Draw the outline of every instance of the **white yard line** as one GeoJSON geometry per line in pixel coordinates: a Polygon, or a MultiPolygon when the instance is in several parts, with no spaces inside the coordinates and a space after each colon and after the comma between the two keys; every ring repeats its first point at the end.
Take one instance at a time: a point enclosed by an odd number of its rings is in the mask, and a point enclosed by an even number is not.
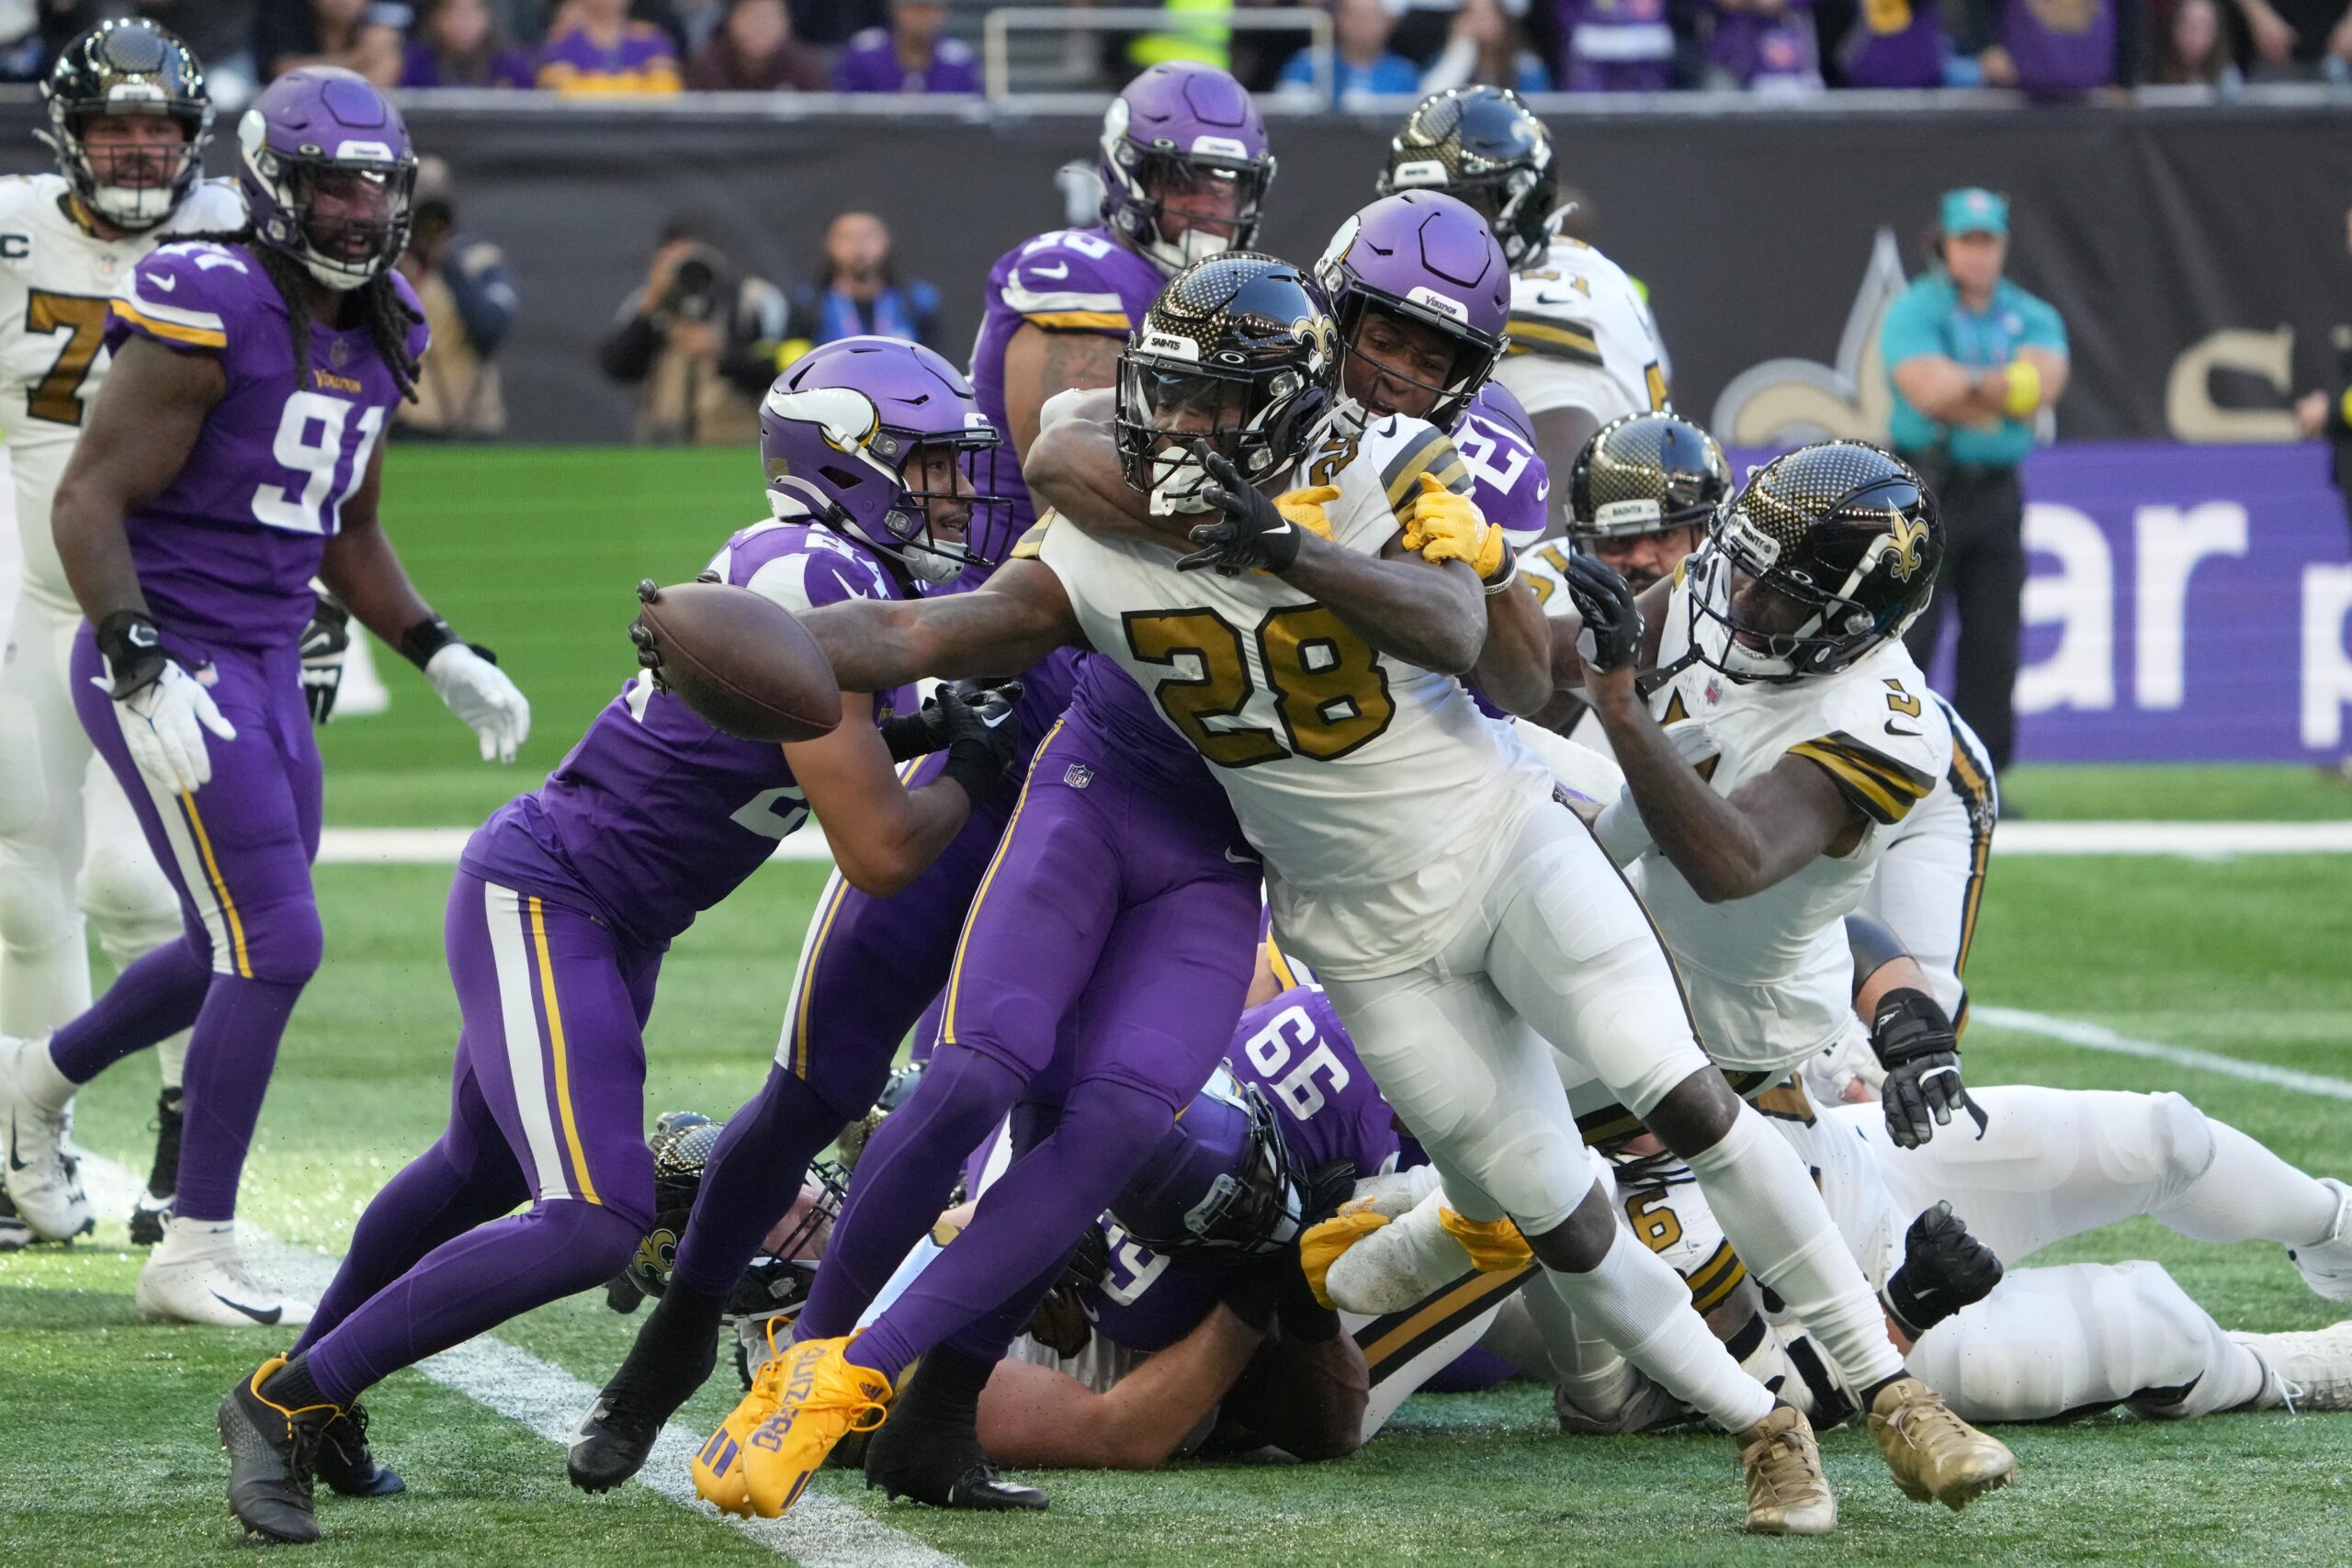
{"type": "Polygon", "coordinates": [[[2090,1050],[2152,1059],[2321,1097],[2352,1100],[2352,1081],[2281,1067],[2274,1065],[2129,1037],[2099,1024],[2020,1010],[1971,1004],[1971,1018],[1995,1027],[2036,1034],[2090,1050]]]}
{"type": "MultiPolygon", "coordinates": [[[[2304,822],[2025,821],[2006,822],[1994,835],[1996,856],[2156,856],[2203,859],[2279,854],[2352,854],[2352,819],[2304,822]]],[[[472,829],[458,828],[325,828],[319,860],[329,864],[454,864],[472,829]]],[[[780,842],[773,858],[782,861],[828,863],[831,857],[820,829],[811,825],[780,842]]]]}
{"type": "MultiPolygon", "coordinates": [[[[418,1363],[415,1371],[564,1449],[599,1391],[557,1366],[486,1335],[418,1363]]],[[[966,1568],[962,1562],[830,1495],[810,1490],[785,1518],[724,1521],[780,1556],[811,1568],[966,1568]]],[[[248,1224],[240,1227],[250,1258],[269,1279],[295,1294],[315,1300],[331,1281],[338,1260],[289,1244],[248,1224]]],[[[703,1440],[687,1427],[667,1424],[636,1482],[684,1506],[717,1517],[695,1495],[687,1466],[703,1440]]],[[[103,1213],[128,1213],[144,1184],[126,1168],[83,1151],[81,1170],[88,1192],[103,1213]]],[[[595,1500],[582,1497],[578,1506],[593,1509],[595,1500]]]]}

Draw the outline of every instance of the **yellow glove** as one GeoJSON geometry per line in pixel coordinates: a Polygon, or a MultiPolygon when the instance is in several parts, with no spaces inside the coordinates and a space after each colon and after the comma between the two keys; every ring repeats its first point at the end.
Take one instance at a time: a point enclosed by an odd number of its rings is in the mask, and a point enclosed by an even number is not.
{"type": "Polygon", "coordinates": [[[1448,1208],[1440,1207],[1441,1226],[1459,1243],[1480,1272],[1503,1272],[1528,1267],[1532,1263],[1532,1253],[1515,1224],[1508,1218],[1491,1222],[1474,1222],[1448,1208]]]}
{"type": "Polygon", "coordinates": [[[1320,485],[1288,491],[1274,498],[1273,504],[1278,513],[1287,521],[1328,541],[1332,539],[1332,528],[1324,510],[1325,503],[1338,499],[1341,492],[1335,486],[1320,485]]]}
{"type": "Polygon", "coordinates": [[[2007,366],[2004,405],[2010,416],[2021,419],[2032,418],[2041,404],[2043,383],[2037,365],[2021,357],[2007,366]]]}
{"type": "Polygon", "coordinates": [[[1329,1219],[1306,1229],[1299,1242],[1303,1271],[1318,1303],[1328,1309],[1335,1306],[1327,1290],[1328,1272],[1350,1247],[1367,1235],[1390,1223],[1388,1217],[1374,1212],[1358,1212],[1329,1219]]]}
{"type": "Polygon", "coordinates": [[[1488,523],[1472,498],[1451,491],[1426,470],[1418,476],[1421,490],[1404,532],[1403,544],[1408,550],[1418,550],[1430,562],[1459,559],[1472,565],[1483,582],[1494,580],[1507,565],[1508,545],[1501,529],[1488,523]]]}

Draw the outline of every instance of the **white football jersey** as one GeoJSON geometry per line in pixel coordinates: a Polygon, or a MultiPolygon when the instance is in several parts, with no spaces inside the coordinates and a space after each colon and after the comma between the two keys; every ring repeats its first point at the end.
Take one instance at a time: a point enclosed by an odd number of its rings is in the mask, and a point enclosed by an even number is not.
{"type": "Polygon", "coordinates": [[[1495,376],[1532,415],[1565,407],[1583,407],[1602,423],[1625,414],[1668,408],[1670,368],[1654,318],[1632,279],[1603,254],[1576,240],[1555,238],[1545,258],[1514,276],[1508,323],[1510,347],[1495,376]]]}
{"type": "Polygon", "coordinates": [[[171,217],[153,230],[108,241],[96,236],[73,214],[68,181],[55,174],[0,178],[0,431],[10,448],[29,592],[63,613],[77,610],[50,536],[50,502],[110,360],[103,340],[113,300],[141,258],[178,234],[239,230],[247,220],[243,200],[230,181],[203,181],[171,217]]]}
{"type": "MultiPolygon", "coordinates": [[[[1723,796],[1794,754],[1825,768],[1864,821],[1858,841],[1840,855],[1820,855],[1775,886],[1739,900],[1709,905],[1654,847],[1643,852],[1645,899],[1681,972],[1709,1055],[1728,1067],[1780,1074],[1834,1043],[1852,1016],[1850,960],[1842,919],[1860,905],[1895,829],[1944,777],[1951,762],[1951,732],[1901,640],[1893,637],[1843,671],[1787,682],[1737,682],[1695,660],[1650,695],[1651,711],[1679,750],[1723,796]]],[[[1673,666],[1690,648],[1692,581],[1679,570],[1661,633],[1658,667],[1673,666]]]]}
{"type": "MultiPolygon", "coordinates": [[[[1373,978],[1409,970],[1436,953],[1469,916],[1531,812],[1550,798],[1550,774],[1508,729],[1487,719],[1458,680],[1374,652],[1329,610],[1273,575],[1176,571],[1175,547],[1093,537],[1064,520],[1046,530],[1038,558],[1059,577],[1088,640],[1153,694],[1162,717],[1210,761],[1247,835],[1264,857],[1270,903],[1282,941],[1328,978],[1373,978]]],[[[1471,480],[1449,437],[1425,423],[1392,415],[1355,436],[1329,434],[1292,475],[1293,485],[1333,484],[1341,493],[1325,508],[1339,547],[1376,556],[1409,516],[1423,472],[1465,494],[1471,480]]]]}

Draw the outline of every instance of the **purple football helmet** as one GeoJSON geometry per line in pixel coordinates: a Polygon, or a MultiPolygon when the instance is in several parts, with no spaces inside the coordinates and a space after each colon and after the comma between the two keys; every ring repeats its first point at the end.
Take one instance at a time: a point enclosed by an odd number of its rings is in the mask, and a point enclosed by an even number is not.
{"type": "Polygon", "coordinates": [[[1511,276],[1503,250],[1485,219],[1464,203],[1437,191],[1409,191],[1383,197],[1351,216],[1337,231],[1317,266],[1318,280],[1330,299],[1347,354],[1384,378],[1422,389],[1434,400],[1421,418],[1448,430],[1482,388],[1504,352],[1511,276]],[[1366,314],[1374,310],[1435,330],[1453,345],[1453,363],[1442,385],[1424,381],[1387,363],[1374,364],[1357,344],[1366,314]]]}
{"type": "Polygon", "coordinates": [[[403,251],[408,235],[417,161],[401,117],[381,92],[356,73],[338,67],[305,65],[277,79],[258,96],[241,119],[239,179],[260,242],[296,259],[320,283],[337,291],[357,288],[383,273],[403,251]]]}
{"type": "Polygon", "coordinates": [[[818,520],[876,549],[922,583],[952,581],[967,565],[993,566],[1001,556],[1011,501],[993,487],[999,440],[965,378],[933,351],[901,340],[855,335],[817,347],[774,382],[762,407],[762,452],[772,510],[780,520],[818,520]],[[951,490],[925,488],[912,467],[923,448],[955,450],[960,479],[951,490]],[[959,538],[935,533],[931,503],[944,501],[962,518],[959,538]]]}
{"type": "Polygon", "coordinates": [[[1229,73],[1206,64],[1185,62],[1155,65],[1132,81],[1111,104],[1104,116],[1098,171],[1104,189],[1102,220],[1170,276],[1187,265],[1229,249],[1252,248],[1261,205],[1276,171],[1260,113],[1250,95],[1229,73]]]}

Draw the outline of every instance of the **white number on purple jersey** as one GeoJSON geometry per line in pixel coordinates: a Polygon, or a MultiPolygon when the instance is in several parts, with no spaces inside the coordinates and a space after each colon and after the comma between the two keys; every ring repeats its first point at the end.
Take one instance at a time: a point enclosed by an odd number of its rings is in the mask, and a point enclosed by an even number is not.
{"type": "Polygon", "coordinates": [[[1275,1016],[1244,1044],[1245,1053],[1257,1071],[1272,1083],[1275,1097],[1296,1120],[1306,1122],[1325,1107],[1328,1095],[1335,1097],[1347,1087],[1351,1077],[1327,1043],[1320,1042],[1315,1022],[1304,1006],[1293,1005],[1275,1016]],[[1311,1044],[1313,1048],[1291,1066],[1296,1049],[1311,1044]],[[1314,1081],[1318,1071],[1329,1077],[1328,1089],[1314,1081]]]}
{"type": "Polygon", "coordinates": [[[266,525],[292,532],[332,536],[339,528],[340,510],[362,483],[385,411],[372,406],[362,412],[350,474],[340,491],[328,500],[341,456],[352,404],[311,391],[296,391],[288,400],[273,446],[273,458],[285,468],[306,477],[299,496],[272,483],[257,486],[251,504],[254,519],[266,525]]]}
{"type": "Polygon", "coordinates": [[[1453,443],[1474,481],[1484,485],[1498,495],[1508,493],[1529,467],[1532,456],[1517,441],[1501,438],[1483,428],[1475,418],[1462,423],[1453,433],[1453,443]],[[1506,460],[1497,467],[1498,456],[1506,460]]]}
{"type": "Polygon", "coordinates": [[[1110,1264],[1101,1288],[1105,1298],[1120,1306],[1132,1305],[1169,1267],[1169,1258],[1140,1246],[1114,1226],[1108,1233],[1110,1264]]]}
{"type": "Polygon", "coordinates": [[[755,834],[780,840],[789,836],[808,820],[809,814],[802,790],[791,785],[765,789],[729,816],[731,821],[755,834]]]}

